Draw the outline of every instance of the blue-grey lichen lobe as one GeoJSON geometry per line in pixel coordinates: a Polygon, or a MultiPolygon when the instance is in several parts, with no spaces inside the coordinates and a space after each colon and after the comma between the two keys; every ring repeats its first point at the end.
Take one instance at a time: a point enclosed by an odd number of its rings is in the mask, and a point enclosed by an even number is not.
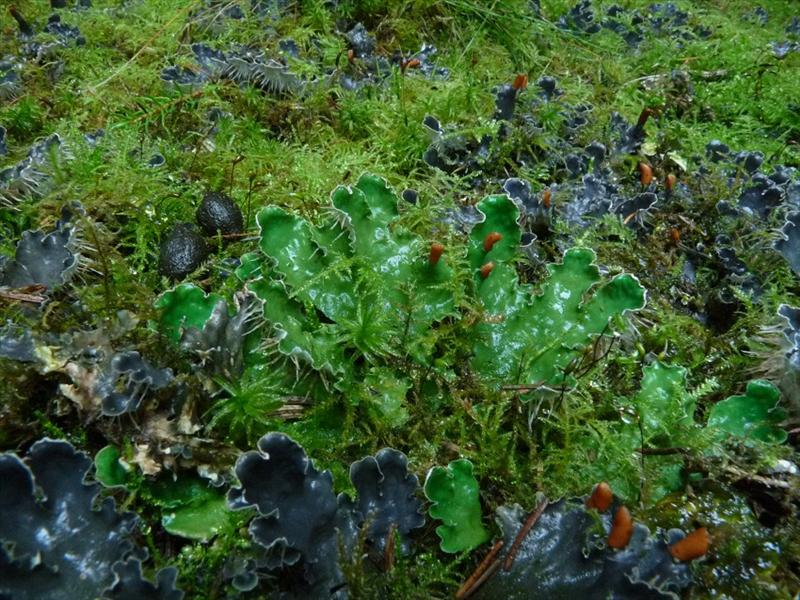
{"type": "Polygon", "coordinates": [[[216,235],[218,231],[223,235],[241,233],[244,228],[242,211],[226,193],[209,191],[204,196],[203,200],[196,213],[197,222],[207,235],[216,235]]]}
{"type": "MultiPolygon", "coordinates": [[[[397,450],[386,448],[351,465],[350,477],[357,494],[354,499],[343,493],[335,497],[331,471],[317,471],[301,446],[284,434],[273,432],[262,437],[258,444],[259,452],[247,452],[237,461],[236,474],[243,487],[229,491],[229,504],[232,509],[255,507],[259,514],[249,525],[252,539],[265,549],[260,560],[261,566],[274,577],[281,570],[287,577],[291,567],[303,573],[303,582],[282,597],[333,600],[347,598],[347,583],[340,567],[341,561],[352,561],[361,529],[366,550],[380,561],[384,559],[387,541],[393,543],[395,533],[400,535],[400,553],[409,554],[412,531],[423,527],[425,520],[417,494],[419,490],[418,478],[409,472],[407,457],[397,450]]],[[[252,589],[255,585],[252,569],[240,560],[229,563],[228,570],[231,576],[238,579],[237,589],[252,589]]]]}
{"type": "Polygon", "coordinates": [[[142,576],[141,561],[147,557],[147,551],[134,545],[131,538],[138,520],[133,512],[118,513],[113,498],[98,499],[100,485],[84,480],[92,465],[91,459],[65,441],[44,438],[35,443],[24,458],[11,453],[0,454],[0,598],[19,600],[62,600],[76,598],[106,598],[116,600],[182,600],[183,592],[175,588],[177,572],[174,568],[164,568],[155,575],[155,584],[142,576]]]}
{"type": "Polygon", "coordinates": [[[142,358],[138,352],[134,351],[119,352],[111,359],[109,367],[99,378],[95,391],[102,399],[102,413],[107,416],[118,416],[128,412],[133,412],[137,410],[148,391],[162,389],[172,381],[173,377],[171,369],[158,369],[142,358]]]}
{"type": "Polygon", "coordinates": [[[205,260],[209,252],[208,246],[205,240],[200,234],[196,226],[189,223],[180,223],[175,226],[161,245],[159,264],[159,273],[174,280],[182,279],[201,265],[205,260]]]}
{"type": "Polygon", "coordinates": [[[36,358],[36,350],[34,341],[30,330],[17,326],[12,323],[8,324],[0,328],[0,358],[5,358],[15,360],[22,362],[35,362],[36,358]]]}
{"type": "Polygon", "coordinates": [[[63,598],[55,591],[68,589],[77,597],[91,597],[113,582],[112,565],[130,555],[134,547],[127,538],[137,521],[132,513],[117,513],[111,500],[101,502],[97,511],[92,508],[100,486],[83,484],[82,479],[91,466],[91,460],[65,442],[46,439],[35,443],[24,461],[13,454],[0,454],[0,490],[2,494],[0,511],[0,597],[27,598],[63,598]],[[35,491],[41,488],[42,498],[35,491]],[[78,564],[74,557],[82,557],[78,564]]]}
{"type": "MultiPolygon", "coordinates": [[[[618,500],[612,506],[612,510],[604,514],[592,514],[577,500],[562,500],[548,505],[519,544],[509,569],[502,567],[472,596],[479,600],[543,598],[568,600],[572,598],[629,600],[648,599],[678,599],[682,591],[691,585],[692,579],[688,564],[674,561],[666,546],[684,537],[683,531],[675,529],[653,536],[645,525],[635,522],[632,537],[624,549],[616,550],[609,547],[605,541],[618,500]]],[[[505,505],[497,508],[496,519],[503,533],[504,544],[500,559],[504,562],[528,516],[519,505],[505,505]]]]}
{"type": "Polygon", "coordinates": [[[402,452],[386,447],[374,456],[369,456],[352,464],[350,468],[350,478],[358,493],[354,506],[356,519],[360,527],[367,527],[366,536],[369,546],[381,556],[385,553],[387,543],[394,543],[392,532],[396,530],[401,536],[401,550],[407,554],[410,548],[409,537],[412,530],[423,527],[425,520],[421,511],[422,506],[416,494],[419,489],[419,482],[415,475],[408,472],[407,458],[402,452]]]}
{"type": "Polygon", "coordinates": [[[7,261],[0,268],[0,285],[18,288],[33,285],[43,285],[50,290],[64,284],[77,267],[77,255],[71,251],[74,230],[67,225],[60,223],[54,230],[46,234],[41,231],[25,231],[17,245],[15,258],[7,261]]]}

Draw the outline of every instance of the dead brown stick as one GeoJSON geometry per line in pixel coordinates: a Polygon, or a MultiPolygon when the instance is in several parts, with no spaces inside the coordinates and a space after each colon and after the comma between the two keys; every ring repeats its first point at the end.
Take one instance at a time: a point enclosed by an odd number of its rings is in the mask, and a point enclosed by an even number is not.
{"type": "Polygon", "coordinates": [[[397,529],[397,523],[391,523],[390,527],[385,539],[384,562],[384,568],[387,572],[393,569],[395,557],[395,533],[397,529]]]}
{"type": "Polygon", "coordinates": [[[204,94],[203,90],[197,90],[192,93],[181,96],[166,103],[158,107],[151,112],[145,113],[135,119],[130,123],[138,123],[148,118],[156,117],[157,116],[166,110],[183,102],[195,98],[200,97],[204,94]]]}
{"type": "Polygon", "coordinates": [[[234,239],[247,237],[253,235],[257,235],[259,231],[250,231],[238,233],[227,234],[220,236],[224,239],[234,239]]]}
{"type": "Polygon", "coordinates": [[[499,558],[489,565],[489,566],[475,582],[472,587],[465,592],[461,598],[461,600],[466,600],[474,594],[483,584],[486,581],[499,569],[501,562],[499,558]]]}
{"type": "Polygon", "coordinates": [[[645,456],[659,456],[666,455],[683,454],[687,452],[686,448],[676,447],[669,447],[667,448],[638,448],[637,451],[641,454],[645,456]]]}
{"type": "Polygon", "coordinates": [[[503,567],[506,572],[510,570],[517,553],[522,542],[528,534],[548,505],[547,501],[543,500],[535,510],[529,516],[518,533],[505,559],[503,567]]]}
{"type": "MultiPolygon", "coordinates": [[[[455,595],[456,600],[461,600],[467,597],[467,593],[472,593],[472,588],[487,570],[490,566],[499,552],[504,547],[504,540],[498,540],[493,546],[488,553],[475,570],[459,588],[455,595]]],[[[497,563],[500,564],[498,559],[497,563]]]]}
{"type": "Polygon", "coordinates": [[[634,212],[630,214],[623,219],[623,224],[626,225],[637,215],[639,211],[634,211],[634,212]]]}
{"type": "Polygon", "coordinates": [[[4,300],[20,302],[26,302],[36,304],[41,304],[45,302],[46,298],[42,296],[20,292],[0,290],[0,297],[4,300]]]}
{"type": "Polygon", "coordinates": [[[757,484],[762,486],[788,490],[794,492],[795,487],[792,482],[745,471],[745,470],[734,465],[714,464],[692,456],[685,452],[684,459],[687,468],[693,471],[708,471],[713,470],[715,466],[718,470],[718,474],[728,482],[734,484],[744,482],[757,484]]]}
{"type": "Polygon", "coordinates": [[[504,385],[500,388],[505,391],[533,391],[539,389],[547,382],[544,380],[531,384],[510,384],[504,385]]]}

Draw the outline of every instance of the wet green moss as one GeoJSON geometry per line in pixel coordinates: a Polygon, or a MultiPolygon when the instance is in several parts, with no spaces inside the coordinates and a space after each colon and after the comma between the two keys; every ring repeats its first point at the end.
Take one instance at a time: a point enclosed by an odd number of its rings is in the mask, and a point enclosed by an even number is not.
{"type": "MultiPolygon", "coordinates": [[[[477,202],[497,181],[476,190],[468,179],[430,169],[420,159],[430,141],[421,121],[428,114],[478,135],[494,131],[492,87],[526,72],[532,83],[542,74],[557,76],[568,103],[591,102],[594,111],[576,143],[605,139],[612,110],[633,121],[645,105],[659,112],[646,126],[649,153],[660,180],[669,169],[688,182],[678,163],[695,170],[710,138],[766,155],[766,164],[800,165],[797,101],[800,95],[797,52],[779,62],[768,43],[785,38],[792,5],[776,0],[760,2],[770,15],[764,27],[742,18],[756,6],[743,0],[717,5],[677,2],[713,35],[684,42],[655,37],[631,53],[619,37],[607,31],[592,37],[561,30],[554,23],[574,3],[544,0],[538,17],[523,0],[491,4],[453,0],[436,3],[378,0],[292,3],[283,15],[266,23],[251,17],[247,2],[239,2],[248,19],[221,21],[198,0],[95,1],[90,11],[61,11],[65,22],[79,26],[88,44],[59,50],[65,70],[53,84],[44,65],[26,64],[20,96],[0,103],[0,124],[8,130],[9,153],[2,166],[21,159],[34,140],[58,131],[75,156],[54,165],[52,190],[39,200],[0,210],[0,250],[8,255],[24,229],[52,226],[65,202],[81,200],[88,214],[81,221],[86,263],[78,282],[39,310],[2,300],[0,316],[47,334],[107,325],[121,309],[132,311],[142,324],[119,340],[183,374],[174,406],[196,417],[197,433],[231,449],[218,460],[249,449],[270,428],[289,433],[334,474],[338,490],[349,486],[345,465],[387,445],[403,450],[418,475],[461,456],[474,462],[485,516],[504,501],[525,503],[539,490],[550,496],[583,494],[619,460],[619,492],[634,503],[658,484],[617,436],[616,423],[635,417],[623,405],[639,391],[643,363],[655,357],[688,370],[686,388],[697,400],[695,417],[702,424],[712,404],[742,390],[755,376],[777,379],[782,358],[775,314],[779,304],[800,298],[796,277],[770,249],[779,218],[749,232],[732,222],[722,227],[749,268],[762,277],[763,294],[757,302],[740,294],[735,322],[722,332],[698,323],[707,290],[717,289],[724,278],[713,265],[700,265],[694,287],[683,282],[686,250],[713,244],[716,202],[731,199],[723,170],[714,166],[701,185],[691,184],[691,196],[637,232],[612,216],[578,233],[558,224],[556,233],[537,242],[542,263],[560,260],[567,233],[573,245],[590,247],[610,273],[633,272],[648,291],[648,306],[625,325],[607,356],[585,356],[588,367],[571,389],[540,404],[524,403],[517,394],[486,388],[470,369],[473,327],[483,316],[468,292],[453,293],[461,318],[438,323],[429,366],[411,368],[390,352],[384,368],[402,370],[406,392],[403,418],[387,419],[363,409],[372,397],[368,384],[345,392],[335,379],[281,362],[269,346],[250,349],[261,357],[239,381],[220,381],[211,395],[191,372],[189,360],[157,330],[155,300],[172,285],[157,273],[158,252],[171,226],[194,215],[205,189],[223,190],[243,209],[247,238],[209,239],[211,257],[187,281],[230,300],[242,284],[227,261],[256,250],[258,210],[271,204],[316,224],[328,217],[330,192],[339,184],[353,184],[364,171],[381,174],[397,192],[409,186],[420,192],[417,206],[402,206],[396,225],[453,250],[465,242],[438,223],[444,208],[477,202]],[[196,91],[166,89],[158,74],[168,64],[194,64],[189,43],[213,38],[214,48],[246,43],[275,52],[278,38],[291,37],[317,62],[288,61],[301,75],[322,80],[346,57],[346,42],[336,27],[359,19],[375,34],[380,52],[414,52],[425,42],[438,45],[437,64],[449,68],[448,79],[432,80],[394,69],[384,85],[353,92],[323,85],[301,96],[274,96],[248,86],[216,81],[196,91]],[[674,69],[686,69],[695,77],[691,97],[667,78],[674,69]],[[274,414],[277,401],[287,395],[299,400],[289,420],[274,414]],[[102,128],[106,134],[94,148],[82,136],[102,128]],[[232,115],[219,120],[212,138],[211,109],[232,115]],[[155,152],[166,158],[162,169],[146,165],[155,152]],[[266,364],[281,376],[259,379],[266,364]]],[[[714,554],[694,568],[699,584],[694,596],[785,597],[796,588],[797,530],[783,522],[771,529],[758,524],[743,492],[708,484],[660,503],[645,518],[664,527],[708,525],[714,538],[714,554]]],[[[67,376],[18,367],[3,360],[0,387],[0,449],[22,449],[40,436],[65,437],[89,452],[140,433],[136,422],[99,423],[77,413],[56,391],[67,376]]],[[[436,550],[437,539],[431,526],[420,535],[421,552],[400,560],[388,575],[354,564],[346,568],[354,597],[425,597],[449,595],[477,562],[478,555],[453,559],[436,550]]],[[[158,511],[135,492],[123,501],[143,512],[156,568],[177,561],[183,587],[191,598],[225,598],[233,594],[218,575],[228,554],[245,546],[246,531],[228,532],[207,544],[184,542],[163,532],[158,511]]],[[[539,164],[515,164],[517,138],[500,143],[500,172],[530,179],[536,194],[552,184],[549,169],[539,164]]],[[[794,458],[792,446],[747,452],[731,444],[721,450],[749,473],[769,466],[773,458],[794,458]]],[[[517,257],[514,266],[521,282],[538,288],[547,275],[543,265],[517,257]]],[[[543,133],[533,140],[545,154],[564,116],[543,110],[543,133]]],[[[19,50],[12,18],[0,13],[0,56],[19,50]]],[[[623,157],[612,164],[623,185],[636,185],[638,157],[623,157]]],[[[39,28],[50,12],[46,2],[22,1],[16,5],[39,28]]],[[[468,290],[473,273],[455,263],[452,289],[468,290]]],[[[353,360],[360,342],[350,331],[341,342],[353,360]]],[[[650,0],[624,2],[627,8],[646,7],[650,0]]]]}

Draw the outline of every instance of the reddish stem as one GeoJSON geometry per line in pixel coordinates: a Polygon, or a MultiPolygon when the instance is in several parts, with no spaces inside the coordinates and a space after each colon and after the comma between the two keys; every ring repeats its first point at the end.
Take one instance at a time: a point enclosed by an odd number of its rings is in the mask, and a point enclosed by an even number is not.
{"type": "MultiPolygon", "coordinates": [[[[474,591],[473,588],[478,581],[486,572],[490,567],[498,554],[504,545],[504,540],[498,540],[493,546],[488,553],[475,570],[461,586],[456,593],[455,598],[461,600],[474,591]]],[[[498,560],[495,564],[499,564],[498,560]]]]}
{"type": "Polygon", "coordinates": [[[503,567],[506,572],[510,570],[517,553],[522,542],[543,513],[548,504],[547,500],[543,500],[535,510],[530,515],[518,533],[505,559],[503,567]]]}

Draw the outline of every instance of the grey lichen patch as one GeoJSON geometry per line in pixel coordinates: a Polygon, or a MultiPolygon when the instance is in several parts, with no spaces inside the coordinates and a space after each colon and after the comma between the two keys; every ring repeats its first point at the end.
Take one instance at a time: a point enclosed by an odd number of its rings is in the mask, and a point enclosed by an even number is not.
{"type": "Polygon", "coordinates": [[[496,520],[503,533],[504,544],[500,559],[504,564],[473,597],[485,600],[496,599],[521,600],[533,597],[545,597],[554,599],[583,598],[613,598],[621,600],[648,598],[678,599],[681,591],[691,584],[690,570],[686,564],[674,561],[666,546],[684,536],[677,530],[668,532],[666,537],[652,535],[646,526],[635,522],[632,535],[625,548],[617,550],[607,546],[606,538],[611,527],[611,513],[598,514],[588,510],[580,503],[573,500],[562,500],[548,505],[528,533],[516,547],[515,542],[527,519],[527,514],[519,505],[498,507],[496,520]],[[506,568],[506,557],[516,548],[510,568],[506,568]]]}
{"type": "Polygon", "coordinates": [[[50,290],[58,288],[66,283],[78,267],[78,258],[75,237],[75,227],[60,221],[55,229],[47,233],[40,231],[25,231],[17,245],[15,257],[0,266],[0,285],[15,288],[40,285],[50,290]]]}
{"type": "Polygon", "coordinates": [[[117,513],[113,499],[107,498],[94,505],[101,488],[98,484],[83,482],[92,465],[92,460],[66,442],[44,439],[34,444],[24,459],[7,453],[0,456],[0,594],[17,599],[57,600],[63,598],[66,590],[72,597],[93,598],[107,595],[113,598],[137,598],[159,600],[180,600],[184,594],[174,589],[174,573],[161,573],[157,588],[142,578],[140,560],[147,556],[131,542],[131,537],[138,519],[132,512],[117,513]]]}
{"type": "MultiPolygon", "coordinates": [[[[259,440],[257,452],[247,452],[237,461],[236,472],[242,488],[230,490],[229,501],[233,509],[256,507],[259,515],[250,522],[250,532],[254,541],[265,549],[260,560],[260,570],[273,576],[283,572],[288,581],[291,577],[289,569],[300,566],[304,577],[287,591],[288,597],[323,598],[348,598],[348,584],[341,565],[352,560],[359,562],[358,545],[365,542],[376,563],[387,569],[386,556],[394,556],[395,535],[399,533],[402,552],[409,553],[411,533],[424,525],[417,477],[407,471],[407,459],[401,452],[388,448],[354,463],[350,466],[350,477],[358,493],[354,500],[343,494],[334,496],[331,472],[316,470],[301,446],[284,434],[270,433],[259,440]]],[[[240,586],[251,587],[255,564],[244,570],[245,563],[239,561],[235,573],[240,586]]]]}

